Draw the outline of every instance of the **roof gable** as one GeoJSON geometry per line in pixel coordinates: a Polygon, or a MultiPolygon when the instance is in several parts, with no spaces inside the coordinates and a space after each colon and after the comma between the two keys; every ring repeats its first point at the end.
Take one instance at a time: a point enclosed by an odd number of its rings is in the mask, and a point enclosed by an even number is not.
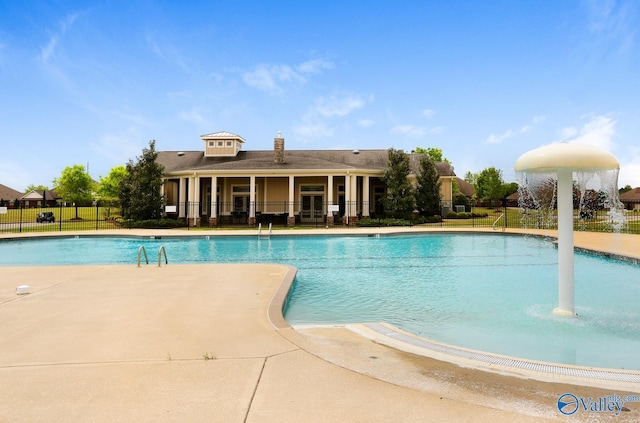
{"type": "Polygon", "coordinates": [[[11,200],[20,198],[20,197],[24,194],[20,192],[7,186],[0,184],[0,199],[7,200],[11,200]]]}

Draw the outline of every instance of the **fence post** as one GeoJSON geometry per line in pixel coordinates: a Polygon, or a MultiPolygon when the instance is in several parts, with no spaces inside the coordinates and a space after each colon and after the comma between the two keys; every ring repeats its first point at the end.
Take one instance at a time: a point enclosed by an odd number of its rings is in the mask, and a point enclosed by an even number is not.
{"type": "Polygon", "coordinates": [[[474,206],[471,206],[470,211],[471,209],[472,226],[472,228],[475,227],[475,219],[474,206]]]}
{"type": "Polygon", "coordinates": [[[96,203],[96,230],[98,230],[99,218],[98,220],[99,216],[99,207],[96,203]]]}
{"type": "Polygon", "coordinates": [[[506,196],[503,200],[503,204],[504,222],[504,228],[506,229],[508,226],[508,221],[507,216],[508,218],[507,211],[507,203],[506,196]]]}
{"type": "Polygon", "coordinates": [[[20,207],[19,220],[19,232],[22,232],[22,219],[23,211],[22,204],[20,204],[19,207],[20,207]]]}

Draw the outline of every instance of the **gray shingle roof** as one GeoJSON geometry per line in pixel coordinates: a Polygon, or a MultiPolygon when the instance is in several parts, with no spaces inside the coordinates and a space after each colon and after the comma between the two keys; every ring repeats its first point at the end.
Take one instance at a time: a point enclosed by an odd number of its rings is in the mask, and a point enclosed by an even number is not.
{"type": "MultiPolygon", "coordinates": [[[[210,170],[267,170],[278,169],[303,170],[338,170],[361,169],[384,171],[387,167],[388,155],[387,150],[378,150],[359,150],[357,154],[351,150],[285,150],[285,160],[283,164],[274,163],[274,154],[273,150],[247,151],[240,151],[236,157],[205,157],[203,151],[186,151],[180,156],[177,151],[158,151],[158,163],[164,166],[166,172],[171,173],[185,171],[210,170]]],[[[449,164],[442,162],[436,164],[437,169],[441,176],[455,176],[453,169],[449,164]]],[[[420,155],[410,154],[411,166],[415,173],[418,168],[420,155]]]]}
{"type": "Polygon", "coordinates": [[[0,199],[2,199],[6,201],[10,200],[19,199],[24,194],[20,192],[7,186],[0,184],[0,199]]]}
{"type": "Polygon", "coordinates": [[[473,185],[466,181],[458,177],[456,177],[456,181],[458,188],[462,194],[463,194],[468,197],[473,197],[474,193],[475,195],[475,190],[473,185]]]}
{"type": "Polygon", "coordinates": [[[638,187],[619,195],[619,197],[620,201],[625,202],[640,202],[640,187],[638,187]]]}

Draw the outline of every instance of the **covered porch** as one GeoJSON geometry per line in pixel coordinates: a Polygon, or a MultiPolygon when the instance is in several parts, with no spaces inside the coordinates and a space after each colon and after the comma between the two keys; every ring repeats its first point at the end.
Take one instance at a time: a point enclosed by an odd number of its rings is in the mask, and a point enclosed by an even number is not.
{"type": "Polygon", "coordinates": [[[293,174],[221,175],[213,173],[206,173],[167,178],[163,186],[168,216],[186,220],[193,226],[216,226],[228,224],[244,224],[252,226],[261,223],[285,224],[291,226],[298,224],[322,222],[328,226],[353,224],[359,219],[382,214],[382,199],[385,194],[385,185],[377,175],[348,171],[344,173],[324,174],[293,174]]]}

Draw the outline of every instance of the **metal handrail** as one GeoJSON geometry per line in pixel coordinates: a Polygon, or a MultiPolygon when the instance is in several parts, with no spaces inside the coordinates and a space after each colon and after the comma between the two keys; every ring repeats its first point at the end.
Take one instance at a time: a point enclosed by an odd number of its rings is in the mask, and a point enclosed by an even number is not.
{"type": "Polygon", "coordinates": [[[168,264],[168,261],[166,251],[164,246],[160,246],[158,252],[158,267],[161,267],[161,260],[162,254],[164,254],[165,264],[168,264]]]}
{"type": "MultiPolygon", "coordinates": [[[[493,226],[492,226],[494,231],[498,230],[497,225],[497,224],[500,220],[502,218],[505,216],[505,213],[502,213],[496,220],[493,224],[493,226]]],[[[505,229],[503,225],[502,230],[503,232],[505,229]]]]}
{"type": "Polygon", "coordinates": [[[268,232],[268,234],[266,235],[262,235],[262,223],[259,223],[258,226],[258,238],[270,238],[272,231],[272,223],[269,223],[268,232]]]}
{"type": "Polygon", "coordinates": [[[144,255],[146,263],[147,264],[149,263],[147,254],[145,249],[144,246],[140,246],[138,250],[137,257],[137,267],[140,267],[141,259],[141,254],[144,253],[144,255]]]}

